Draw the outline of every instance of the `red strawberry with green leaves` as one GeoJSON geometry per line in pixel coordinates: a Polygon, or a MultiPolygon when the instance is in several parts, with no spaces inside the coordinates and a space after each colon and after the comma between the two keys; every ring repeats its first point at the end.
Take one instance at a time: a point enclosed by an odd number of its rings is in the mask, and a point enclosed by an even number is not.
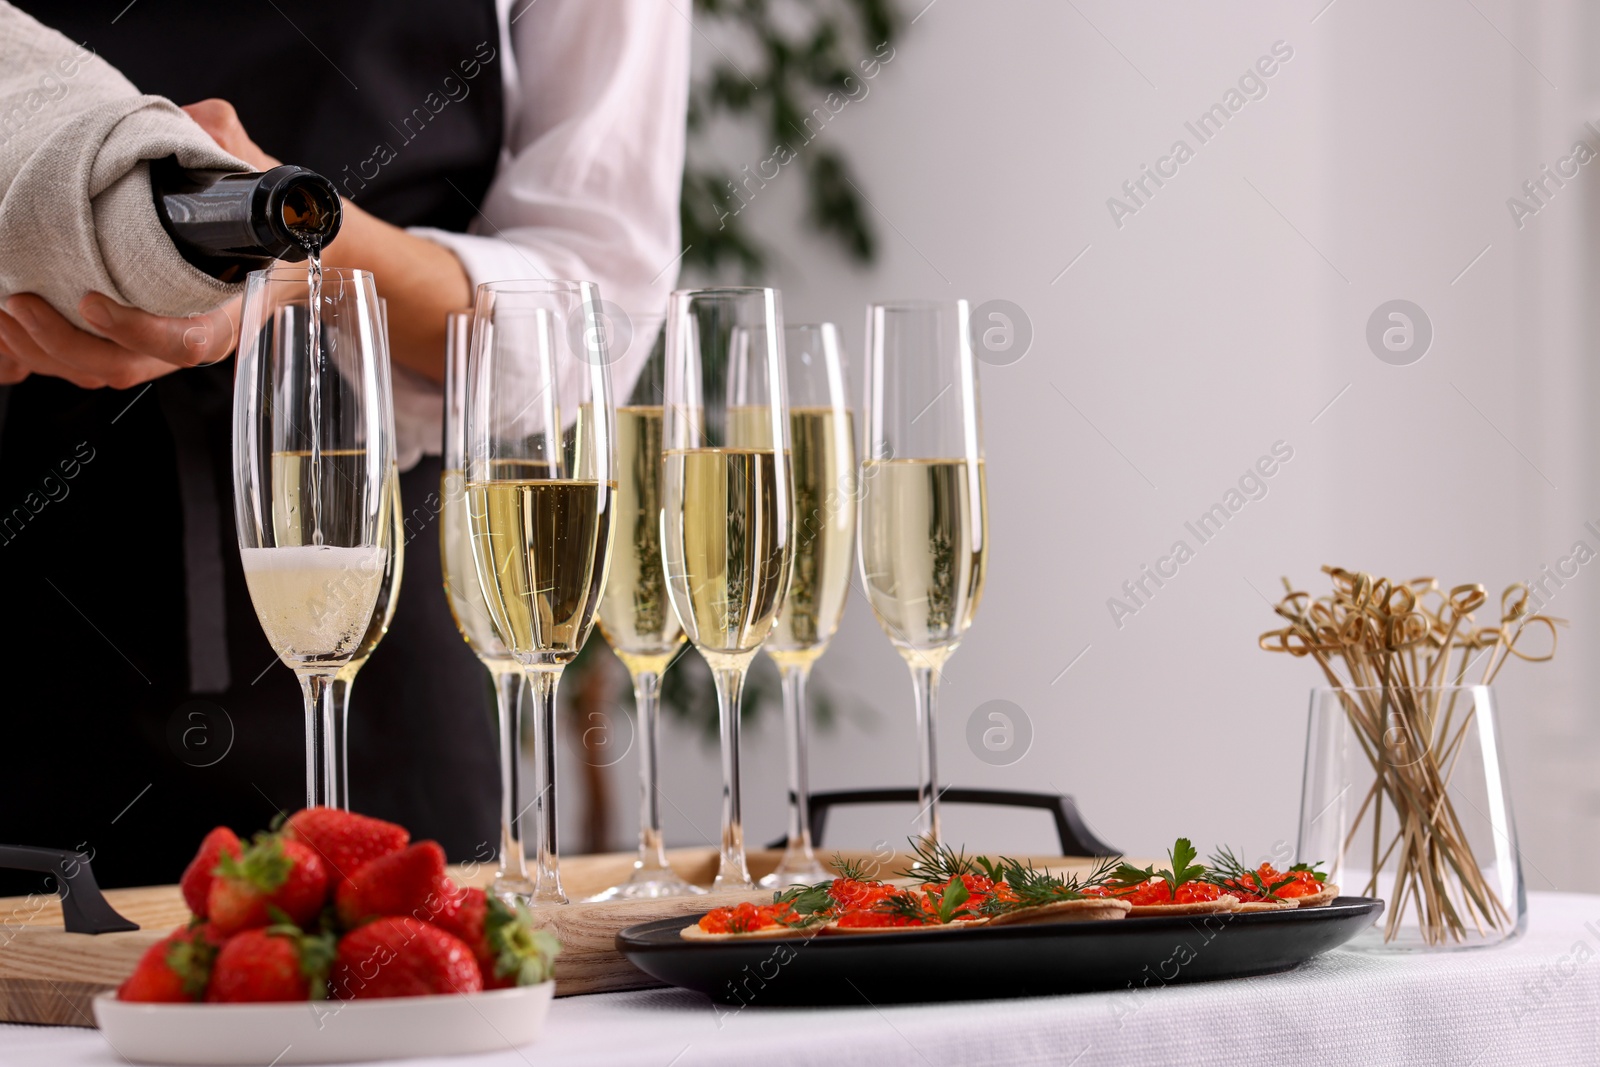
{"type": "Polygon", "coordinates": [[[406,917],[383,917],[351,931],[340,940],[330,982],[332,994],[340,999],[362,999],[476,992],[483,989],[482,973],[471,949],[458,938],[433,925],[406,917]]]}
{"type": "Polygon", "coordinates": [[[328,872],[319,854],[302,843],[271,834],[261,834],[236,857],[222,855],[207,897],[207,914],[218,933],[224,936],[286,920],[303,926],[317,918],[327,900],[328,872]]]}
{"type": "Polygon", "coordinates": [[[208,923],[179,929],[146,950],[133,971],[118,989],[118,1000],[136,1002],[171,1003],[198,1001],[204,996],[220,940],[208,923]]]}
{"type": "Polygon", "coordinates": [[[309,935],[292,925],[277,925],[266,928],[246,930],[228,939],[216,956],[206,997],[208,1002],[229,1003],[300,1001],[324,999],[326,995],[327,976],[335,955],[335,943],[331,934],[309,935]]]}
{"type": "Polygon", "coordinates": [[[207,900],[216,866],[223,855],[238,857],[242,849],[241,843],[234,831],[225,826],[218,826],[209,832],[203,839],[195,856],[183,873],[180,883],[181,892],[188,907],[195,916],[202,918],[207,917],[207,900]]]}
{"type": "Polygon", "coordinates": [[[364,866],[350,879],[340,883],[336,891],[336,905],[340,921],[348,928],[376,918],[390,916],[407,916],[423,921],[432,921],[447,908],[455,890],[446,873],[446,856],[441,846],[432,841],[423,841],[372,861],[364,866]]]}
{"type": "Polygon", "coordinates": [[[541,983],[552,976],[553,962],[560,949],[559,943],[548,931],[534,929],[531,915],[525,905],[512,906],[478,888],[458,890],[450,908],[440,914],[435,924],[460,939],[471,948],[482,972],[484,987],[492,989],[541,983]]]}
{"type": "Polygon", "coordinates": [[[322,858],[335,884],[351,877],[369,862],[401,850],[410,840],[409,831],[393,823],[333,808],[318,807],[304,809],[289,817],[283,830],[284,836],[310,846],[322,858]]]}

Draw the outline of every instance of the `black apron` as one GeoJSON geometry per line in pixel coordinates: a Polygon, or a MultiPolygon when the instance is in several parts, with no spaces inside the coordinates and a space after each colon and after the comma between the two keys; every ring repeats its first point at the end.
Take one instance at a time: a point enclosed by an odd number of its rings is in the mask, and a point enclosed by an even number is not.
{"type": "MultiPolygon", "coordinates": [[[[207,829],[220,823],[248,833],[304,803],[304,724],[298,684],[268,646],[247,596],[233,522],[230,438],[232,360],[209,368],[181,371],[130,391],[81,390],[59,379],[34,377],[0,392],[0,583],[8,619],[0,694],[0,842],[90,850],[100,885],[173,883],[207,829]]],[[[492,179],[502,142],[501,54],[492,0],[280,0],[275,4],[182,4],[167,0],[80,0],[71,4],[24,0],[17,5],[109,61],[142,90],[186,103],[217,96],[233,103],[247,132],[268,154],[324,173],[365,209],[392,223],[465,230],[492,179]]],[[[438,545],[439,461],[430,457],[401,478],[408,534],[403,583],[393,625],[354,684],[349,730],[351,805],[442,843],[453,861],[486,855],[498,838],[498,771],[486,673],[454,629],[443,592],[438,545]]],[[[0,893],[28,891],[37,879],[0,875],[0,893]]]]}

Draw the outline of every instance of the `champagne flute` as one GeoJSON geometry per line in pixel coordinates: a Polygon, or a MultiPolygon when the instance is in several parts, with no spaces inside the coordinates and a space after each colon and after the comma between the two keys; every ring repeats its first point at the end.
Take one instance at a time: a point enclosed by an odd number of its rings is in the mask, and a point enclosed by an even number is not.
{"type": "Polygon", "coordinates": [[[501,792],[501,825],[498,869],[493,884],[496,896],[531,901],[537,888],[528,871],[519,820],[522,793],[520,779],[521,701],[526,682],[521,664],[499,639],[476,569],[466,499],[466,440],[467,370],[473,315],[469,310],[450,313],[447,318],[446,364],[441,487],[440,547],[446,597],[455,622],[468,646],[488,671],[496,693],[501,792]]]}
{"type": "Polygon", "coordinates": [[[351,693],[357,675],[386,633],[393,619],[403,575],[405,536],[402,505],[397,471],[392,468],[386,490],[392,505],[388,509],[393,519],[383,530],[383,548],[386,554],[378,598],[366,631],[348,663],[337,672],[332,683],[332,702],[337,712],[324,724],[331,730],[326,743],[332,751],[335,769],[332,796],[336,806],[349,811],[348,727],[351,693]]]}
{"type": "Polygon", "coordinates": [[[558,868],[555,725],[557,688],[562,671],[587,640],[604,588],[615,495],[613,421],[606,343],[597,286],[581,281],[491,282],[478,286],[468,370],[466,421],[467,511],[476,570],[497,636],[524,668],[535,710],[535,807],[538,815],[536,904],[566,904],[558,868]]]}
{"type": "MultiPolygon", "coordinates": [[[[383,546],[387,553],[379,596],[365,635],[349,662],[336,674],[332,687],[332,700],[337,712],[324,723],[330,732],[325,743],[331,748],[335,769],[332,796],[336,806],[349,811],[348,726],[351,694],[356,677],[386,633],[393,618],[403,574],[405,535],[397,469],[392,468],[387,489],[393,502],[393,521],[385,531],[386,537],[383,546]]],[[[380,296],[377,301],[383,359],[389,359],[387,300],[380,296]]]]}
{"type": "Polygon", "coordinates": [[[854,553],[856,461],[853,418],[849,407],[837,328],[831,323],[786,326],[784,331],[787,384],[789,391],[795,534],[788,591],[765,650],[779,668],[782,686],[789,780],[787,847],[778,868],[760,882],[763,887],[775,888],[799,883],[814,884],[832,876],[815,857],[809,832],[806,685],[812,666],[823,655],[839,624],[849,586],[854,553]]]}
{"type": "Polygon", "coordinates": [[[645,899],[702,894],[704,890],[683,880],[666,861],[662,831],[659,787],[660,679],[685,643],[682,627],[668,600],[661,548],[661,518],[664,465],[662,447],[664,346],[659,316],[633,333],[635,341],[655,341],[628,403],[617,406],[617,514],[606,591],[600,607],[598,624],[610,646],[629,671],[635,696],[640,764],[640,821],[638,854],[628,879],[588,899],[592,900],[645,899]]]}
{"type": "Polygon", "coordinates": [[[331,744],[335,677],[356,653],[369,629],[381,593],[390,550],[385,545],[393,518],[394,427],[388,362],[384,357],[372,275],[358,270],[307,271],[281,268],[251,273],[246,287],[235,381],[233,443],[236,526],[248,589],[262,627],[278,655],[298,676],[305,705],[307,806],[331,806],[337,802],[338,754],[331,744]]]}
{"type": "Polygon", "coordinates": [[[867,319],[866,446],[858,536],[861,571],[868,599],[880,624],[909,667],[913,682],[919,742],[918,833],[925,842],[939,841],[936,747],[938,674],[968,629],[981,597],[988,546],[985,481],[977,381],[966,300],[872,305],[867,319]]]}
{"type": "Polygon", "coordinates": [[[781,308],[777,290],[761,288],[722,288],[674,291],[669,304],[665,352],[663,556],[670,601],[689,638],[711,667],[718,695],[723,778],[720,861],[713,889],[752,888],[743,842],[739,764],[741,694],[748,666],[770,633],[788,585],[793,523],[781,308]]]}

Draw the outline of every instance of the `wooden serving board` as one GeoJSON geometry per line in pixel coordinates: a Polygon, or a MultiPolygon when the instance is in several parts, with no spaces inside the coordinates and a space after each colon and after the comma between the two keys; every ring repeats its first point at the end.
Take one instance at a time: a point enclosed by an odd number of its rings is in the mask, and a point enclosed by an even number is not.
{"type": "MultiPolygon", "coordinates": [[[[52,895],[0,899],[0,1022],[94,1026],[90,1002],[95,995],[120,984],[147,948],[190,919],[177,886],[106,890],[105,897],[120,914],[141,925],[138,931],[93,935],[65,933],[59,904],[52,895]]],[[[628,926],[747,900],[770,901],[771,893],[763,891],[641,901],[581,903],[535,911],[564,946],[556,967],[556,996],[645,988],[661,984],[636,969],[615,950],[615,933],[628,926]]],[[[561,869],[564,889],[577,902],[623,880],[632,871],[633,852],[562,858],[561,869]]],[[[717,852],[709,848],[669,850],[669,860],[684,879],[707,886],[716,872],[717,852]]],[[[877,861],[886,873],[907,866],[910,857],[847,852],[840,854],[864,862],[877,861]]],[[[759,851],[748,856],[751,873],[756,879],[771,871],[782,857],[779,851],[759,851]]],[[[487,884],[494,871],[483,867],[470,874],[460,868],[452,872],[462,884],[487,884]]],[[[1084,861],[1052,857],[1030,857],[1034,865],[1063,869],[1078,868],[1084,861]]]]}

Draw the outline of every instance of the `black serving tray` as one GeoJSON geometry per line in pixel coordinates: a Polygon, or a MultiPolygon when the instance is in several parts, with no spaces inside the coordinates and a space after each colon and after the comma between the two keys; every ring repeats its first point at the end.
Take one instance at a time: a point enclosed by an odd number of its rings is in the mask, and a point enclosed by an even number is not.
{"type": "Polygon", "coordinates": [[[1111,921],[1048,923],[877,934],[819,934],[803,938],[696,941],[683,940],[678,931],[699,920],[695,914],[629,926],[616,936],[617,949],[644,972],[671,985],[699,991],[726,1003],[746,1005],[834,1005],[1005,997],[1162,986],[1286,971],[1353,938],[1374,922],[1384,907],[1382,900],[1341,896],[1327,906],[1265,912],[1131,918],[1111,921]]]}

